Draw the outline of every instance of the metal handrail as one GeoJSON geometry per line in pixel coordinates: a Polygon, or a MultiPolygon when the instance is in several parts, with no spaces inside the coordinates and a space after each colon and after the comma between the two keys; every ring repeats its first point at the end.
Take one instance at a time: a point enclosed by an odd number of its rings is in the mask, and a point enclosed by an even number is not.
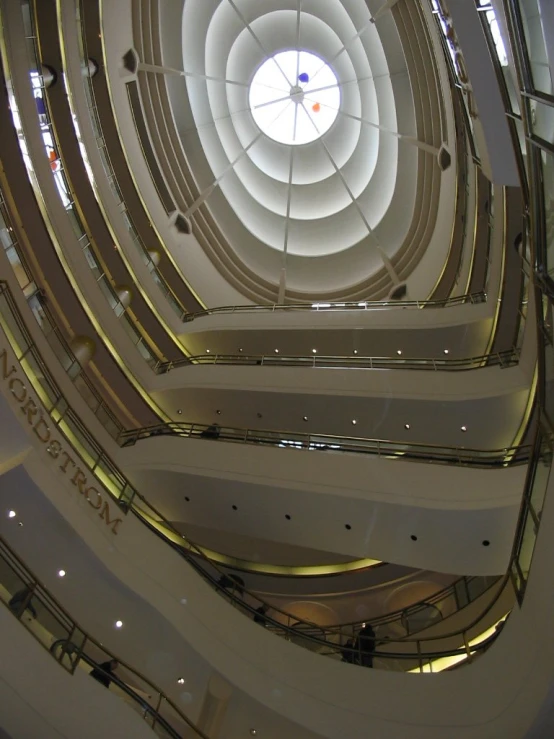
{"type": "MultiPolygon", "coordinates": [[[[56,173],[63,182],[65,191],[69,201],[69,207],[64,206],[83,251],[87,249],[87,253],[94,262],[100,276],[96,280],[102,292],[106,291],[115,305],[119,304],[120,300],[116,293],[113,285],[106,272],[93,247],[93,241],[83,223],[79,211],[74,206],[75,200],[71,186],[64,169],[55,127],[53,123],[48,98],[45,94],[42,99],[48,128],[52,137],[53,149],[60,164],[60,168],[56,173]],[[81,239],[86,239],[86,243],[82,244],[81,239]]],[[[42,63],[37,41],[34,13],[30,12],[29,17],[32,28],[32,35],[26,38],[28,54],[31,50],[33,57],[29,56],[30,70],[33,64],[37,73],[41,75],[42,63]]],[[[148,362],[153,364],[159,359],[137,326],[138,322],[133,321],[127,311],[123,311],[123,319],[125,324],[136,339],[136,345],[141,344],[149,354],[151,358],[148,362]]],[[[41,198],[40,187],[27,168],[28,175],[36,198],[41,198]]],[[[17,137],[25,139],[25,133],[22,128],[17,137]]],[[[16,100],[15,89],[11,89],[16,100]]]]}
{"type": "MultiPolygon", "coordinates": [[[[260,605],[267,606],[276,617],[268,616],[264,618],[272,630],[288,638],[299,639],[299,628],[302,627],[301,642],[315,643],[328,649],[335,643],[334,653],[345,648],[343,644],[344,638],[355,635],[357,626],[353,624],[349,625],[346,635],[341,629],[326,630],[316,624],[301,620],[265,602],[231,580],[231,591],[229,587],[230,576],[210,560],[200,548],[184,536],[151,504],[139,493],[131,487],[125,487],[117,500],[121,508],[139,517],[143,523],[186,558],[189,564],[206,579],[218,591],[243,611],[254,617],[257,609],[243,600],[244,595],[252,598],[256,606],[260,605]],[[335,642],[329,642],[326,638],[314,637],[310,632],[326,635],[328,633],[335,642]],[[215,572],[215,576],[205,569],[207,567],[215,572]]],[[[0,283],[0,295],[4,294],[20,330],[26,340],[29,335],[6,283],[0,283]]],[[[35,346],[31,345],[26,351],[31,352],[40,363],[40,368],[47,380],[57,387],[55,381],[44,364],[35,346]]],[[[113,474],[119,477],[128,485],[118,468],[113,465],[113,474]]],[[[88,433],[76,417],[71,417],[85,433],[88,433]]],[[[97,443],[91,436],[89,441],[97,448],[97,443]]],[[[413,655],[405,654],[403,659],[412,659],[413,655]]],[[[402,659],[402,654],[395,654],[394,658],[402,659]]],[[[66,413],[73,414],[72,409],[68,408],[66,413]]],[[[389,655],[381,651],[381,657],[389,655]]]]}
{"type": "Polygon", "coordinates": [[[281,355],[271,354],[267,355],[245,354],[212,354],[196,355],[168,362],[160,362],[154,367],[155,371],[161,374],[182,366],[216,364],[223,365],[274,366],[301,366],[305,367],[363,369],[397,369],[451,371],[464,371],[486,366],[499,366],[503,368],[514,366],[519,362],[520,349],[514,347],[504,351],[464,358],[438,357],[440,358],[424,357],[419,358],[398,356],[394,357],[381,357],[341,355],[281,355]]]}
{"type": "Polygon", "coordinates": [[[364,311],[394,308],[402,309],[407,308],[438,308],[450,306],[469,304],[476,304],[486,302],[487,298],[486,292],[479,292],[438,300],[391,300],[375,301],[323,302],[276,304],[243,305],[229,306],[220,306],[186,314],[183,319],[186,323],[205,316],[221,313],[302,311],[328,312],[339,311],[364,311]]]}
{"type": "MultiPolygon", "coordinates": [[[[97,476],[96,469],[104,467],[109,470],[111,483],[119,486],[120,492],[119,498],[110,490],[111,495],[120,503],[129,500],[135,493],[134,488],[111,459],[96,439],[84,425],[78,415],[67,401],[58,384],[41,355],[21,315],[7,282],[0,280],[0,297],[4,298],[18,327],[20,333],[26,345],[23,355],[31,355],[37,363],[44,381],[55,395],[55,399],[50,408],[46,408],[48,414],[54,421],[57,428],[63,433],[64,422],[67,418],[72,425],[72,434],[66,437],[67,443],[82,457],[75,445],[73,437],[82,434],[90,461],[83,460],[83,464],[94,474],[105,487],[104,482],[97,476]],[[92,457],[89,450],[94,450],[96,457],[92,457]]],[[[17,356],[18,362],[24,357],[17,356]]]]}
{"type": "MultiPolygon", "coordinates": [[[[10,606],[10,610],[20,619],[29,601],[36,599],[59,621],[63,620],[64,629],[68,631],[68,640],[53,640],[52,646],[58,642],[63,647],[59,661],[63,665],[63,656],[70,656],[70,672],[74,673],[80,660],[95,668],[100,668],[98,662],[85,653],[85,647],[90,644],[110,658],[114,659],[133,676],[150,688],[156,697],[155,705],[159,706],[164,700],[200,739],[209,739],[206,734],[196,727],[192,720],[178,708],[170,698],[139,671],[111,652],[101,643],[88,634],[66,610],[9,546],[4,538],[0,536],[0,557],[29,591],[29,599],[17,613],[10,606]],[[79,635],[79,644],[71,643],[71,635],[79,635]]],[[[140,696],[130,687],[114,674],[110,673],[108,678],[119,686],[131,698],[147,709],[148,714],[155,716],[156,722],[161,724],[176,739],[181,739],[181,733],[176,731],[167,721],[155,706],[147,704],[146,698],[140,696]]],[[[54,656],[52,648],[48,651],[54,656]]]]}
{"type": "Polygon", "coordinates": [[[311,451],[361,453],[374,455],[385,458],[402,458],[406,460],[450,464],[482,468],[504,467],[528,463],[531,449],[531,445],[524,445],[485,450],[466,447],[453,447],[412,442],[403,442],[394,440],[294,432],[283,430],[255,429],[219,426],[185,422],[171,422],[123,432],[120,438],[121,446],[131,446],[140,441],[162,435],[168,435],[186,438],[206,439],[212,441],[262,445],[276,447],[311,451]]]}
{"type": "MultiPolygon", "coordinates": [[[[125,212],[125,216],[128,220],[132,239],[142,254],[150,271],[156,275],[158,285],[162,291],[168,303],[180,319],[186,315],[186,310],[178,297],[169,285],[158,267],[153,261],[149,250],[134,223],[131,213],[126,206],[116,173],[111,160],[102,127],[92,80],[90,75],[84,75],[83,82],[88,103],[88,109],[97,142],[97,148],[103,152],[101,158],[105,173],[114,195],[119,205],[123,205],[125,212]]],[[[82,64],[86,65],[89,59],[84,18],[84,7],[83,0],[79,0],[77,4],[77,22],[80,29],[78,36],[82,64]]]]}

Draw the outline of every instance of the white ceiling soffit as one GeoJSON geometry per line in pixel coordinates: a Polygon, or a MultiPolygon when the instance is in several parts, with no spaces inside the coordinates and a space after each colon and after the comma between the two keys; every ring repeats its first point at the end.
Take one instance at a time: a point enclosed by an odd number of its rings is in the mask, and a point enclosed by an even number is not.
{"type": "MultiPolygon", "coordinates": [[[[183,101],[174,107],[176,126],[187,135],[182,144],[199,194],[187,213],[195,221],[195,209],[202,208],[195,228],[202,228],[206,214],[217,223],[219,234],[246,269],[276,288],[286,272],[287,294],[305,296],[351,291],[369,280],[382,293],[391,288],[382,254],[393,261],[399,250],[405,251],[416,214],[414,206],[424,171],[418,148],[400,143],[394,132],[418,138],[413,93],[400,38],[390,13],[374,25],[365,0],[212,0],[185,0],[182,16],[182,41],[185,81],[167,80],[172,101],[178,91],[186,96],[186,120],[178,120],[183,101]],[[274,139],[290,140],[316,137],[309,143],[295,145],[274,139]],[[329,125],[328,130],[319,137],[318,130],[329,125]],[[296,50],[308,52],[312,57],[297,54],[296,50]],[[281,53],[292,50],[290,58],[281,53]]],[[[165,4],[159,7],[163,55],[170,44],[165,4]]]]}

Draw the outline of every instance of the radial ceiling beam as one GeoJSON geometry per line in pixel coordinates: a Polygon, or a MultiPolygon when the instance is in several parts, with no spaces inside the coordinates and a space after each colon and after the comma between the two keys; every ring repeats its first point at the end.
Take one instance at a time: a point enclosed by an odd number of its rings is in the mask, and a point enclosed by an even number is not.
{"type": "MultiPolygon", "coordinates": [[[[394,269],[392,263],[384,251],[381,247],[379,240],[367,219],[358,201],[347,182],[340,168],[335,161],[323,138],[319,138],[320,142],[328,158],[342,183],[370,236],[374,239],[376,248],[382,260],[386,270],[391,280],[395,285],[400,284],[401,280],[394,269]]],[[[318,133],[319,131],[315,122],[309,114],[303,102],[302,104],[304,109],[310,120],[318,133]]]]}
{"type": "Polygon", "coordinates": [[[378,130],[389,134],[400,140],[413,145],[423,150],[436,156],[438,156],[440,149],[424,142],[420,141],[414,137],[404,134],[398,132],[359,116],[348,113],[341,109],[339,109],[339,115],[355,120],[378,130]]]}
{"type": "Polygon", "coordinates": [[[190,218],[209,197],[218,186],[225,176],[227,174],[239,163],[252,147],[260,138],[263,135],[261,130],[248,146],[246,146],[234,160],[230,162],[220,175],[205,189],[196,200],[184,214],[185,218],[190,218]]]}
{"type": "Polygon", "coordinates": [[[272,58],[277,67],[287,83],[290,88],[294,85],[294,81],[290,81],[282,68],[279,64],[265,48],[260,39],[244,16],[238,8],[234,0],[227,0],[243,24],[245,28],[251,36],[266,58],[272,58]]]}
{"type": "Polygon", "coordinates": [[[138,64],[138,71],[150,72],[155,74],[170,75],[189,77],[201,79],[233,85],[248,88],[249,84],[244,82],[213,76],[203,74],[195,72],[190,72],[169,67],[168,67],[140,62],[138,64]]]}

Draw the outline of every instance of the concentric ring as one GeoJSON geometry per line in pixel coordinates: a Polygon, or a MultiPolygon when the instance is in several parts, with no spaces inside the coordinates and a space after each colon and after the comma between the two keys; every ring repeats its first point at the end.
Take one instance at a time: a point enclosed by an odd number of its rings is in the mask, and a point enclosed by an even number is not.
{"type": "Polygon", "coordinates": [[[409,229],[417,185],[417,155],[405,147],[399,149],[397,105],[400,101],[411,130],[415,116],[401,44],[393,28],[385,27],[386,48],[364,0],[265,0],[186,0],[183,13],[183,56],[188,102],[201,149],[193,155],[208,166],[193,168],[201,195],[187,215],[194,218],[194,207],[206,207],[240,260],[266,281],[278,283],[286,269],[288,285],[297,291],[313,292],[354,284],[383,269],[383,253],[390,259],[402,245],[409,229]],[[324,276],[314,268],[314,258],[327,259],[341,256],[341,267],[324,276]],[[401,188],[404,212],[392,216],[391,203],[401,188]],[[320,70],[303,69],[310,59],[316,59],[320,70]],[[389,70],[389,58],[394,60],[394,82],[389,70]],[[333,100],[319,97],[329,90],[333,91],[333,100]],[[325,71],[333,77],[327,85],[323,77],[325,71]],[[405,94],[398,100],[395,85],[405,94]],[[305,71],[307,83],[299,78],[305,71]]]}

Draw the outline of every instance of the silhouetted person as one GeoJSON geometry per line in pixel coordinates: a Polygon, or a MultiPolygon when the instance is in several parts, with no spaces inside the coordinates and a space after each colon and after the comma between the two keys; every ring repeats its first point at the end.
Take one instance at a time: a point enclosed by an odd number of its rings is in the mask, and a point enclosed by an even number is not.
{"type": "Polygon", "coordinates": [[[255,614],[253,619],[255,623],[259,624],[265,627],[267,624],[267,620],[265,616],[270,608],[265,604],[256,609],[255,614]]]}
{"type": "Polygon", "coordinates": [[[217,439],[219,438],[221,430],[219,424],[211,424],[208,428],[202,431],[201,436],[202,438],[217,439]]]}
{"type": "Polygon", "coordinates": [[[375,639],[375,633],[371,625],[367,623],[358,633],[358,637],[356,643],[356,648],[358,649],[360,658],[360,665],[368,667],[373,667],[373,660],[376,640],[375,639]]]}
{"type": "Polygon", "coordinates": [[[245,584],[243,580],[239,576],[232,574],[231,575],[223,574],[218,581],[218,585],[222,588],[226,590],[235,591],[242,596],[244,591],[245,584]]]}
{"type": "Polygon", "coordinates": [[[348,639],[344,646],[342,650],[342,657],[341,661],[352,664],[355,663],[356,654],[352,651],[354,647],[354,639],[348,639]]]}
{"type": "Polygon", "coordinates": [[[119,665],[118,660],[112,659],[99,665],[92,670],[90,674],[91,676],[106,687],[109,688],[112,680],[111,677],[119,665]]]}
{"type": "Polygon", "coordinates": [[[31,596],[32,592],[31,588],[27,586],[15,593],[9,601],[8,605],[10,609],[20,617],[23,614],[24,610],[28,610],[32,614],[33,618],[37,619],[37,612],[32,602],[31,596]]]}

